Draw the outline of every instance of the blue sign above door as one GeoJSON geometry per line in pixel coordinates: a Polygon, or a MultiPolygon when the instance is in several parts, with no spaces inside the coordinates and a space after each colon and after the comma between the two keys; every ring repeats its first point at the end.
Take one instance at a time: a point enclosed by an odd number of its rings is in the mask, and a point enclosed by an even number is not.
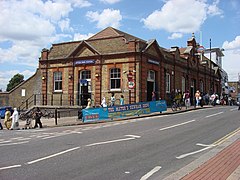
{"type": "Polygon", "coordinates": [[[95,64],[95,60],[77,60],[76,62],[75,60],[75,65],[79,65],[88,64],[95,64]]]}

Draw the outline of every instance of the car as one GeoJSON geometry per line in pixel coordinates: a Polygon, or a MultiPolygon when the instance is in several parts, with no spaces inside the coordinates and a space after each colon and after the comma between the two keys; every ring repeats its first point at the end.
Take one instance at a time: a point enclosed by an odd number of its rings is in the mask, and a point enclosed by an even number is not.
{"type": "Polygon", "coordinates": [[[10,106],[3,106],[5,107],[0,107],[0,118],[4,119],[5,117],[6,108],[7,109],[9,109],[12,115],[13,111],[13,108],[10,106]]]}

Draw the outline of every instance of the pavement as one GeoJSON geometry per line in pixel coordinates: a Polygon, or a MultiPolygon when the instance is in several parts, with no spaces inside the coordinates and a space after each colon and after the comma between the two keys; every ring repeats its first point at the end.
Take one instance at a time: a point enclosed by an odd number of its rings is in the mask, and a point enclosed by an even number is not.
{"type": "MultiPolygon", "coordinates": [[[[187,180],[208,180],[212,179],[223,180],[240,180],[240,127],[230,134],[228,137],[224,139],[214,148],[207,153],[203,155],[198,159],[174,173],[165,178],[165,180],[174,180],[178,179],[187,180]]],[[[90,123],[84,123],[76,117],[69,117],[59,118],[56,123],[54,118],[43,118],[41,119],[44,128],[56,127],[63,126],[84,125],[90,123]]],[[[158,116],[176,113],[180,113],[188,111],[196,110],[201,108],[196,108],[192,106],[186,110],[185,108],[179,111],[172,112],[171,108],[168,108],[167,111],[160,113],[154,113],[150,114],[124,118],[125,119],[115,119],[112,121],[117,121],[138,118],[142,118],[152,116],[158,116]]],[[[20,121],[20,128],[23,128],[25,124],[25,121],[20,121]]],[[[212,106],[204,106],[203,108],[212,108],[212,106]]],[[[110,121],[101,121],[100,123],[106,123],[110,121]]],[[[31,123],[34,125],[34,122],[31,123]]]]}

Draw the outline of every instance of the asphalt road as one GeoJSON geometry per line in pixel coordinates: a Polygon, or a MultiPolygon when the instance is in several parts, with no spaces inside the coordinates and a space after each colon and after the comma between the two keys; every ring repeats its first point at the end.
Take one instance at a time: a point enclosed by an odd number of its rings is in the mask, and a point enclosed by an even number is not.
{"type": "Polygon", "coordinates": [[[140,180],[153,179],[157,178],[162,179],[195,160],[199,157],[213,148],[217,148],[217,145],[223,141],[221,138],[239,128],[240,123],[239,112],[235,106],[221,106],[212,108],[202,109],[176,114],[158,116],[97,124],[87,125],[39,129],[30,130],[0,131],[0,180],[6,180],[17,179],[21,180],[26,179],[44,180],[53,179],[64,180],[68,179],[75,180],[140,180]]]}

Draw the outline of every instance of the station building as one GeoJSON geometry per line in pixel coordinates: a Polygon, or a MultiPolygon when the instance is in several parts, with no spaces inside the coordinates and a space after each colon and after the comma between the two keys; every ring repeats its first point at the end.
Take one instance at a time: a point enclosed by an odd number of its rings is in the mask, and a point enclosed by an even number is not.
{"type": "Polygon", "coordinates": [[[3,107],[5,101],[9,105],[26,109],[33,105],[74,107],[85,106],[89,97],[92,101],[92,105],[96,107],[100,106],[102,98],[105,97],[108,103],[113,92],[116,99],[116,104],[120,104],[119,100],[121,95],[124,95],[125,104],[130,104],[152,100],[152,92],[155,92],[157,99],[165,99],[168,105],[171,104],[171,94],[177,90],[184,92],[189,89],[192,101],[196,90],[206,93],[221,93],[221,74],[216,64],[203,55],[200,59],[199,46],[195,39],[194,35],[188,40],[185,48],[173,47],[167,49],[160,46],[156,39],[149,40],[147,41],[111,27],[108,27],[86,40],[80,41],[65,42],[52,45],[50,49],[42,49],[41,56],[39,59],[39,67],[34,75],[19,85],[10,92],[0,93],[0,103],[3,107]]]}
{"type": "Polygon", "coordinates": [[[59,103],[56,99],[61,99],[61,103],[76,106],[86,105],[88,98],[92,99],[94,106],[99,106],[103,97],[109,102],[112,92],[118,101],[121,95],[124,96],[126,104],[147,101],[151,101],[153,90],[158,98],[169,100],[171,91],[181,90],[183,93],[188,89],[193,97],[196,90],[203,92],[220,92],[220,82],[221,76],[219,72],[215,71],[214,66],[206,57],[201,60],[198,51],[198,45],[193,35],[187,42],[187,47],[183,48],[175,47],[168,49],[161,47],[155,39],[146,41],[111,27],[108,27],[86,40],[53,44],[50,49],[43,49],[39,61],[39,68],[41,72],[42,80],[41,94],[43,105],[54,105],[54,102],[59,103]]]}

